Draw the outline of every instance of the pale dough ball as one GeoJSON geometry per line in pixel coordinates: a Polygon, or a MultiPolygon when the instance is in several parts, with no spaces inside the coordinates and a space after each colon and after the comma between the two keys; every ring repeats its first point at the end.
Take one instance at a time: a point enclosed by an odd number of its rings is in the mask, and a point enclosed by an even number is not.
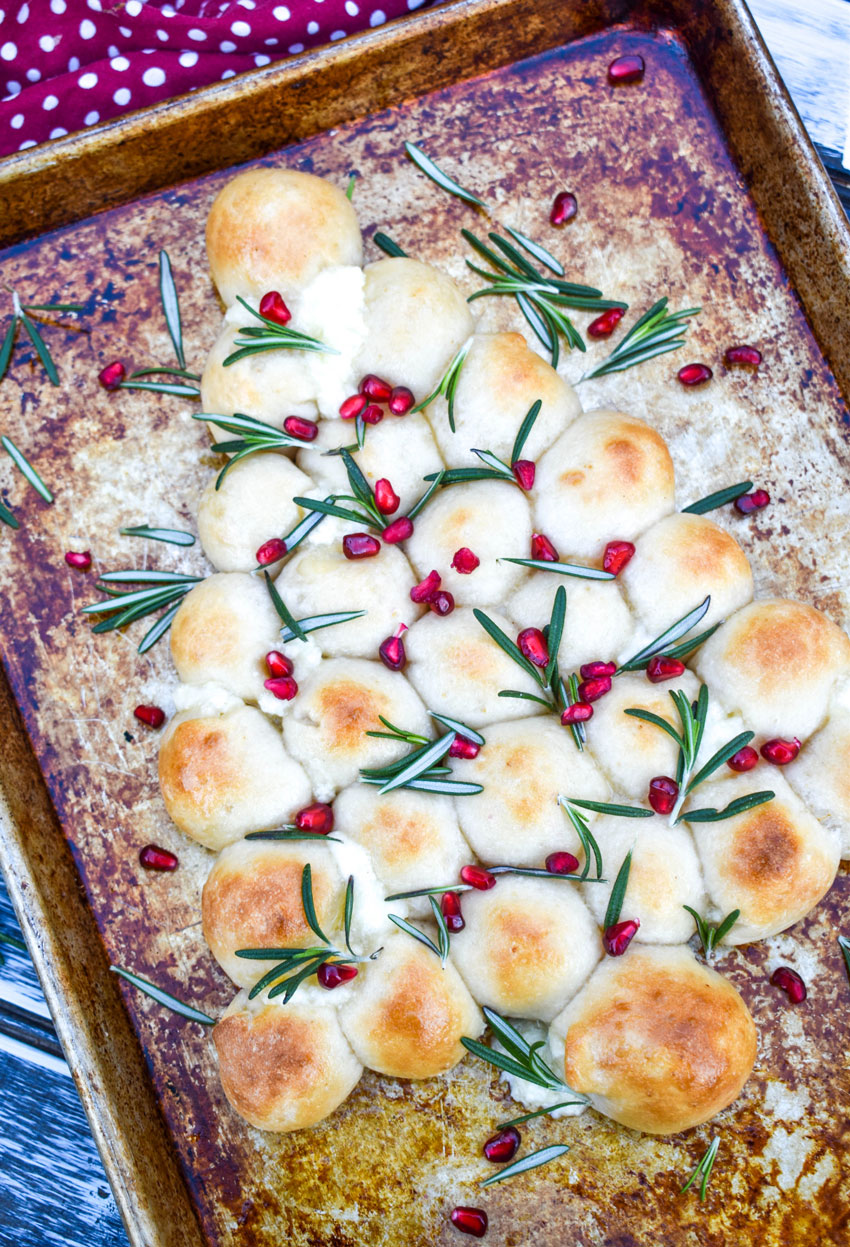
{"type": "Polygon", "coordinates": [[[206,246],[212,277],[223,301],[229,305],[239,296],[258,301],[267,291],[276,290],[286,299],[297,293],[325,267],[362,264],[362,240],[356,214],[344,192],[325,179],[293,170],[274,168],[254,168],[238,174],[219,191],[211,207],[206,226],[206,246]]]}
{"type": "Polygon", "coordinates": [[[400,932],[388,938],[378,959],[360,967],[352,998],[340,1008],[340,1021],[345,1035],[360,1060],[371,1069],[388,1076],[420,1080],[448,1071],[464,1057],[465,1051],[460,1042],[461,1036],[478,1037],[484,1028],[482,1016],[450,960],[443,968],[438,957],[408,934],[400,932]]]}
{"type": "Polygon", "coordinates": [[[436,387],[457,350],[473,332],[474,322],[463,294],[450,277],[437,269],[411,258],[390,258],[365,266],[365,287],[367,335],[357,358],[356,371],[359,375],[375,374],[393,386],[405,385],[420,402],[436,387]]]}
{"type": "Polygon", "coordinates": [[[293,757],[303,764],[312,782],[317,800],[328,800],[336,791],[357,781],[360,769],[380,767],[404,755],[408,751],[394,742],[368,736],[370,730],[386,731],[379,715],[405,730],[428,736],[431,731],[431,723],[419,698],[401,673],[389,671],[378,662],[335,658],[326,660],[304,681],[283,722],[284,740],[293,757]]]}
{"type": "Polygon", "coordinates": [[[559,652],[559,666],[563,675],[593,660],[608,661],[628,648],[634,631],[634,620],[615,581],[592,581],[540,571],[536,571],[505,600],[505,612],[514,622],[518,631],[530,626],[542,628],[549,624],[554,598],[558,587],[563,586],[566,593],[566,619],[559,652]]]}
{"type": "Polygon", "coordinates": [[[513,445],[522,422],[535,401],[541,400],[542,406],[520,456],[534,462],[582,411],[575,389],[529,346],[520,333],[476,333],[462,367],[455,395],[454,412],[455,433],[450,430],[447,401],[441,397],[428,406],[427,413],[445,461],[453,466],[479,465],[480,460],[470,452],[473,447],[490,451],[506,462],[510,462],[513,445]]]}
{"type": "Polygon", "coordinates": [[[760,735],[805,739],[823,723],[836,678],[850,667],[850,641],[845,633],[825,615],[808,604],[784,599],[765,599],[745,606],[724,623],[701,648],[694,663],[699,674],[727,709],[740,711],[748,728],[760,735]]]}
{"type": "Polygon", "coordinates": [[[835,707],[822,728],[806,742],[795,761],[783,768],[783,774],[792,788],[803,799],[817,819],[840,836],[842,858],[850,858],[850,709],[835,707]]]}
{"type": "Polygon", "coordinates": [[[217,474],[209,480],[201,496],[197,519],[200,538],[205,554],[216,569],[223,572],[249,571],[256,567],[256,552],[269,538],[285,536],[305,514],[292,500],[296,496],[304,496],[313,486],[313,481],[283,454],[261,453],[252,455],[229,468],[220,486],[216,489],[217,474]]]}
{"type": "Polygon", "coordinates": [[[347,1098],[359,1080],[363,1068],[352,1051],[342,1031],[335,1008],[296,998],[286,1005],[260,997],[251,1002],[241,990],[213,1029],[213,1039],[217,1053],[222,1087],[231,1107],[254,1127],[271,1132],[287,1132],[311,1127],[328,1116],[347,1098]]]}
{"type": "MultiPolygon", "coordinates": [[[[404,634],[409,664],[406,674],[429,709],[448,715],[476,728],[505,719],[526,717],[544,711],[536,702],[498,696],[500,690],[517,690],[539,695],[539,687],[490,637],[468,608],[460,607],[444,618],[429,612],[404,634]]],[[[492,609],[487,615],[514,640],[511,623],[492,609]]]]}
{"type": "Polygon", "coordinates": [[[487,728],[483,745],[476,759],[456,764],[458,779],[483,784],[483,793],[458,800],[458,812],[462,829],[478,857],[488,865],[505,864],[543,868],[547,855],[560,849],[578,854],[579,841],[557,799],[560,793],[603,802],[610,796],[610,787],[586,751],[579,751],[568,728],[563,727],[553,715],[495,724],[487,728]]]}
{"type": "MultiPolygon", "coordinates": [[[[210,415],[232,416],[237,413],[256,418],[282,431],[284,419],[291,414],[316,419],[316,386],[305,352],[285,349],[259,352],[225,365],[224,361],[239,348],[236,338],[239,326],[227,320],[210,351],[201,378],[201,400],[203,412],[210,415]]],[[[206,423],[214,443],[238,440],[239,435],[227,432],[211,420],[206,423]]],[[[251,319],[246,311],[241,321],[248,323],[251,319]]]]}
{"type": "Polygon", "coordinates": [[[640,419],[613,411],[601,410],[580,415],[538,462],[533,497],[537,530],[547,534],[563,557],[568,554],[586,559],[600,557],[607,542],[614,540],[630,540],[674,509],[675,497],[674,467],[662,435],[640,419]]]}
{"type": "Polygon", "coordinates": [[[551,1021],[586,980],[602,952],[598,931],[573,881],[504,875],[491,890],[463,892],[461,901],[465,928],[451,937],[452,958],[475,999],[501,1014],[551,1021]]]}
{"type": "Polygon", "coordinates": [[[280,735],[258,710],[242,705],[219,716],[193,716],[191,712],[177,715],[169,724],[161,740],[159,758],[159,781],[166,809],[178,827],[207,848],[220,849],[249,832],[279,826],[310,800],[310,784],[303,770],[285,751],[280,735]]]}
{"type": "Polygon", "coordinates": [[[406,551],[421,580],[434,568],[440,572],[443,588],[452,593],[458,605],[485,607],[502,602],[528,574],[521,566],[498,560],[508,556],[525,557],[531,538],[531,517],[528,502],[520,489],[509,482],[482,481],[448,487],[431,500],[416,521],[413,536],[406,542],[406,551]],[[480,560],[479,566],[466,575],[450,567],[455,553],[463,547],[469,548],[480,560]]]}
{"type": "Polygon", "coordinates": [[[675,1134],[709,1120],[736,1099],[752,1069],[756,1054],[756,1030],[746,1005],[734,986],[713,970],[696,962],[687,946],[653,947],[633,944],[622,958],[604,958],[583,990],[567,1006],[550,1028],[555,1036],[565,1039],[565,1079],[572,1088],[589,1096],[595,1109],[625,1126],[652,1134],[675,1134]]]}

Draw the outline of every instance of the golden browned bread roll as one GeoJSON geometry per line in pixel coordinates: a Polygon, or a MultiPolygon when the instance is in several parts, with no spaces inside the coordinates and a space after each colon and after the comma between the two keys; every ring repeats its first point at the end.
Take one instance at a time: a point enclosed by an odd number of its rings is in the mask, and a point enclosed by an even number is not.
{"type": "Polygon", "coordinates": [[[616,583],[612,581],[594,581],[568,577],[536,570],[505,600],[504,611],[514,622],[518,630],[531,626],[542,628],[549,624],[555,594],[559,586],[565,587],[567,600],[565,625],[559,652],[559,664],[562,671],[577,670],[582,664],[596,660],[608,661],[627,650],[632,651],[640,647],[630,643],[634,630],[633,617],[616,583]]]}
{"type": "Polygon", "coordinates": [[[796,760],[783,769],[783,774],[792,788],[803,800],[820,822],[837,833],[840,839],[842,859],[850,857],[850,710],[842,706],[835,706],[832,710],[824,726],[806,742],[796,760]]]}
{"type": "Polygon", "coordinates": [[[303,510],[292,502],[293,497],[306,494],[313,486],[313,481],[283,454],[264,453],[254,455],[233,465],[223,479],[220,488],[216,489],[218,474],[210,479],[201,496],[197,518],[199,535],[204,552],[215,568],[223,572],[249,571],[256,567],[256,551],[270,538],[283,536],[293,528],[303,516],[303,510]]]}
{"type": "Polygon", "coordinates": [[[461,1060],[465,1051],[460,1042],[461,1036],[477,1037],[483,1029],[482,1016],[451,962],[442,967],[438,956],[403,932],[388,937],[379,958],[360,967],[351,998],[340,1007],[340,1022],[348,1042],[364,1065],[385,1075],[413,1079],[427,1078],[447,1071],[461,1060]]]}
{"type": "Polygon", "coordinates": [[[362,240],[355,212],[344,192],[325,179],[293,170],[274,168],[247,169],[226,183],[216,196],[207,219],[206,244],[211,273],[223,301],[229,305],[239,296],[257,301],[267,291],[276,290],[286,299],[296,294],[324,268],[333,265],[359,265],[362,261],[362,240]]]}
{"type": "Polygon", "coordinates": [[[279,734],[258,710],[241,705],[221,715],[196,715],[191,712],[176,715],[161,739],[159,758],[159,781],[166,809],[178,827],[207,848],[220,849],[249,832],[283,824],[310,799],[310,785],[302,768],[287,754],[279,734]]]}
{"type": "Polygon", "coordinates": [[[707,1121],[737,1098],[753,1066],[756,1054],[756,1030],[746,1005],[735,988],[715,971],[696,962],[687,946],[649,947],[633,945],[623,957],[603,959],[584,988],[553,1023],[552,1031],[565,1039],[565,1079],[572,1088],[589,1096],[594,1107],[625,1126],[652,1134],[674,1134],[707,1121]]]}
{"type": "Polygon", "coordinates": [[[352,1092],[363,1070],[342,1032],[335,1009],[298,996],[287,1005],[261,997],[249,1002],[245,991],[240,991],[213,1029],[213,1034],[223,1090],[233,1109],[254,1126],[265,1131],[286,1132],[311,1127],[331,1114],[352,1092]]]}
{"type": "MultiPolygon", "coordinates": [[[[201,380],[201,400],[203,411],[211,415],[229,416],[239,413],[261,420],[281,430],[287,415],[298,415],[314,419],[316,415],[316,385],[306,352],[289,350],[267,351],[252,354],[225,366],[224,360],[237,350],[236,337],[240,325],[250,323],[253,319],[247,311],[225,322],[207,358],[201,380]]],[[[214,442],[232,441],[235,437],[210,420],[207,427],[214,442]]]]}

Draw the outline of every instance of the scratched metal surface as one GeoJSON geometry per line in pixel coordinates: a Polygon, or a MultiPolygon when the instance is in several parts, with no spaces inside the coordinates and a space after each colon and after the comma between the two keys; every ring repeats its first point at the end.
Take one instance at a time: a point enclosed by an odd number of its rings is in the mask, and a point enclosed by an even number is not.
{"type": "MultiPolygon", "coordinates": [[[[799,594],[847,625],[850,566],[847,413],[675,39],[616,31],[393,109],[290,149],[281,160],[344,181],[352,168],[360,174],[355,199],[363,226],[387,228],[410,253],[442,265],[466,283],[457,229],[481,223],[398,158],[403,139],[420,139],[475,190],[490,190],[499,218],[551,242],[544,215],[554,187],[574,188],[582,210],[556,245],[569,270],[642,308],[664,291],[675,305],[702,303],[706,309],[681,356],[582,387],[585,407],[612,402],[651,420],[671,442],[682,504],[744,474],[759,478],[778,502],[764,517],[736,530],[752,555],[759,592],[799,594]],[[627,92],[604,88],[605,66],[615,53],[640,49],[650,66],[645,87],[627,92]],[[768,362],[756,380],[716,366],[726,344],[757,340],[768,362]],[[683,393],[672,378],[686,356],[715,364],[716,382],[700,394],[683,393]]],[[[197,904],[209,856],[170,827],[155,786],[155,738],[136,730],[131,708],[140,701],[166,701],[172,676],[166,646],[138,658],[137,635],[93,638],[76,611],[92,597],[90,580],[64,568],[60,552],[78,542],[93,549],[100,570],[139,561],[204,572],[204,558],[117,537],[119,526],[145,521],[191,528],[197,495],[214,462],[180,400],[137,395],[108,398],[94,383],[98,368],[117,355],[142,365],[170,358],[158,306],[155,264],[158,247],[167,247],[178,276],[190,366],[200,366],[221,316],[203,261],[202,227],[221,174],[118,210],[0,256],[1,278],[27,294],[89,300],[86,334],[49,331],[65,385],[54,391],[19,346],[3,398],[6,427],[56,487],[57,504],[47,509],[3,467],[0,489],[25,522],[0,551],[6,601],[0,624],[6,666],[109,956],[216,1013],[233,992],[202,944],[197,904]],[[173,875],[147,877],[137,868],[137,847],[152,840],[179,852],[182,867],[173,875]]],[[[721,963],[753,1008],[760,1034],[759,1063],[740,1100],[707,1128],[665,1141],[636,1135],[596,1116],[528,1126],[529,1147],[559,1140],[573,1145],[566,1162],[487,1193],[492,1244],[675,1245],[846,1243],[850,1200],[840,1174],[850,1104],[843,1042],[848,994],[834,939],[850,905],[844,872],[828,899],[792,933],[725,956],[721,963]],[[677,1191],[715,1130],[723,1135],[721,1157],[704,1207],[677,1191]],[[800,968],[810,987],[810,1004],[799,1010],[783,1009],[765,973],[779,958],[800,968]]],[[[480,1141],[505,1111],[503,1090],[472,1060],[445,1077],[414,1085],[367,1074],[345,1107],[311,1133],[275,1138],[252,1130],[230,1113],[218,1086],[208,1038],[129,993],[126,1000],[206,1236],[213,1243],[359,1246],[456,1242],[446,1210],[476,1197],[480,1141]]],[[[483,307],[482,327],[507,324],[507,308],[483,307]]],[[[583,363],[572,356],[562,370],[575,380],[583,363]]]]}

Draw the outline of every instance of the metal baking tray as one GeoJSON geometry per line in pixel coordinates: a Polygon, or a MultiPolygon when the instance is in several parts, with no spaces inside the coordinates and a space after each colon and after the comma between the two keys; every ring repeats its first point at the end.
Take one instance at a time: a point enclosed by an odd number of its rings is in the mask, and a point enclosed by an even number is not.
{"type": "MultiPolygon", "coordinates": [[[[742,529],[761,593],[798,594],[847,624],[850,572],[848,415],[842,395],[850,392],[848,225],[741,0],[463,0],[0,163],[0,275],[32,301],[91,299],[83,333],[48,329],[63,386],[50,387],[21,344],[0,393],[3,426],[55,487],[51,508],[0,467],[0,488],[22,517],[21,531],[0,538],[3,647],[0,860],[133,1244],[291,1244],[295,1247],[394,1247],[458,1242],[445,1214],[455,1203],[487,1203],[492,1247],[595,1247],[847,1243],[850,1191],[841,1173],[850,1101],[844,1066],[848,989],[834,940],[849,906],[846,870],[825,902],[790,934],[724,955],[720,964],[747,997],[760,1029],[759,1063],[740,1100],[708,1127],[666,1140],[637,1135],[595,1115],[528,1126],[528,1143],[570,1142],[567,1160],[477,1196],[479,1145],[505,1111],[505,1089],[471,1058],[448,1077],[410,1084],[367,1074],[344,1107],[314,1131],[275,1138],[250,1130],[225,1105],[206,1033],[168,1016],[107,973],[112,960],[217,1013],[233,992],[202,945],[198,900],[208,856],[169,825],[156,788],[154,735],[137,732],[131,707],[160,697],[171,676],[166,644],[139,659],[134,635],[93,637],[78,608],[93,597],[90,580],[65,568],[61,554],[77,538],[102,568],[134,565],[141,555],[118,527],[153,520],[191,528],[197,493],[214,462],[183,401],[140,394],[105,395],[96,371],[117,355],[139,366],[169,358],[158,302],[156,252],[169,250],[181,295],[190,365],[200,366],[221,317],[205,264],[202,227],[211,198],[235,164],[271,158],[345,182],[356,171],[355,203],[366,233],[388,228],[405,249],[465,279],[459,227],[486,228],[472,209],[443,195],[402,157],[402,140],[413,139],[496,204],[495,217],[548,240],[546,211],[555,189],[575,190],[581,211],[554,244],[571,272],[643,308],[664,292],[675,306],[704,305],[683,356],[715,362],[734,341],[758,341],[766,360],[757,377],[717,369],[711,388],[687,394],[673,382],[669,359],[586,385],[584,406],[616,404],[648,417],[671,442],[682,504],[750,474],[771,490],[777,505],[742,529]],[[781,956],[802,967],[811,992],[803,1010],[784,1009],[766,974],[781,956]],[[705,1205],[678,1190],[714,1132],[723,1142],[705,1205]],[[604,79],[609,60],[639,50],[648,64],[643,87],[611,90],[604,79]],[[140,877],[136,851],[150,840],[176,849],[182,868],[170,876],[140,877]]],[[[158,547],[147,556],[160,567],[204,568],[201,554],[158,547]]],[[[485,325],[500,327],[503,308],[489,306],[485,325]]],[[[561,368],[574,379],[582,364],[569,356],[561,368]]]]}

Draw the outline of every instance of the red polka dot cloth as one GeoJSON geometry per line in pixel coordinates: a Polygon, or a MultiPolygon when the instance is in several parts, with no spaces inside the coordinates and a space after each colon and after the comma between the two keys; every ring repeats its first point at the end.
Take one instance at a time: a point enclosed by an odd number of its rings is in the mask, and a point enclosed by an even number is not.
{"type": "Polygon", "coordinates": [[[347,36],[427,5],[430,0],[290,0],[286,5],[278,0],[67,0],[5,0],[10,7],[0,9],[0,157],[103,122],[123,112],[135,110],[347,36]]]}

